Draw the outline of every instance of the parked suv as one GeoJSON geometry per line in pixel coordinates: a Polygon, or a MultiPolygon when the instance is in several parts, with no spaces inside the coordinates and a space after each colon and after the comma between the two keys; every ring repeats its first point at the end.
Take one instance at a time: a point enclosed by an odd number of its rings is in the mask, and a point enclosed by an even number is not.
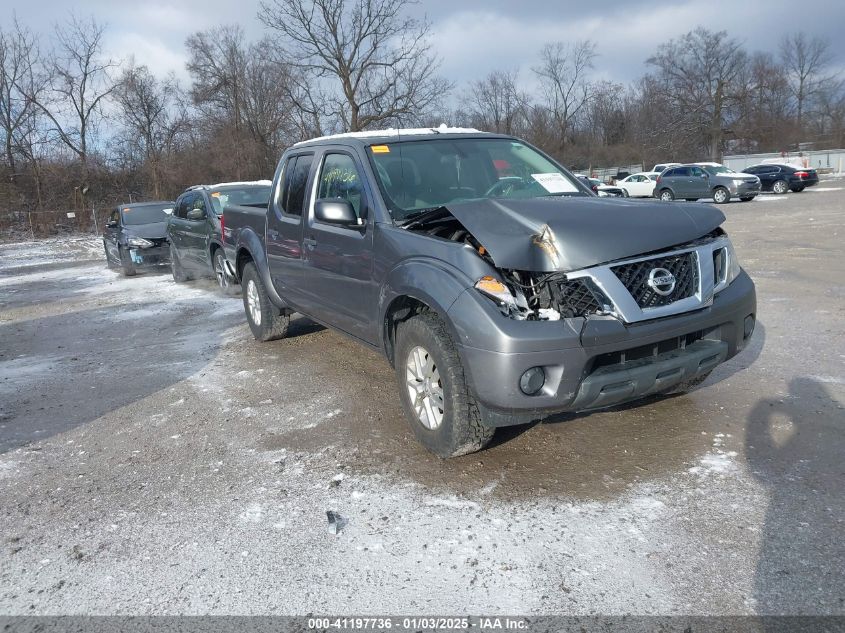
{"type": "Polygon", "coordinates": [[[654,196],[664,202],[679,199],[693,201],[710,196],[717,204],[728,203],[732,197],[744,202],[752,201],[760,191],[760,180],[754,175],[734,172],[726,167],[712,163],[680,165],[666,169],[655,181],[654,196]]]}
{"type": "Polygon", "coordinates": [[[749,167],[743,170],[746,173],[755,175],[760,179],[762,191],[771,191],[777,194],[784,194],[790,190],[797,193],[803,191],[806,187],[810,187],[818,184],[819,180],[817,173],[814,169],[806,168],[797,168],[789,165],[779,164],[762,164],[749,167]]]}
{"type": "Polygon", "coordinates": [[[167,213],[172,210],[174,203],[164,201],[120,205],[112,209],[103,233],[103,241],[107,264],[110,268],[119,266],[124,276],[134,276],[138,268],[158,266],[169,262],[166,229],[167,213]]]}
{"type": "Polygon", "coordinates": [[[716,208],[702,204],[695,214],[680,212],[671,204],[596,196],[554,160],[516,137],[445,128],[373,131],[320,138],[297,144],[285,151],[276,170],[269,205],[262,216],[243,206],[225,208],[226,244],[241,283],[246,319],[257,340],[268,341],[285,336],[292,312],[302,313],[385,355],[395,370],[399,396],[412,429],[421,443],[442,458],[482,449],[497,427],[539,420],[555,412],[597,409],[650,395],[687,390],[700,383],[717,365],[742,350],[754,330],[756,307],[754,284],[740,267],[730,240],[720,227],[726,217],[716,208]]]}
{"type": "Polygon", "coordinates": [[[227,293],[235,281],[226,262],[222,246],[223,210],[227,205],[243,205],[266,209],[269,198],[271,181],[262,181],[221,183],[214,185],[200,185],[189,188],[177,199],[174,210],[167,225],[167,233],[170,243],[170,259],[174,281],[185,281],[195,276],[215,276],[221,289],[227,293]]]}

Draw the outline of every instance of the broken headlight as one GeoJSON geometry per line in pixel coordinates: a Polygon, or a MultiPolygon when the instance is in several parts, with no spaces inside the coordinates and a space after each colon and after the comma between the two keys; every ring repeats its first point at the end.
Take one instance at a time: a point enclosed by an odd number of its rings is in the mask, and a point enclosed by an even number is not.
{"type": "Polygon", "coordinates": [[[499,280],[491,276],[484,276],[476,282],[474,286],[479,292],[495,302],[505,315],[511,316],[515,318],[525,318],[523,314],[528,308],[524,295],[520,292],[514,294],[510,288],[499,280]]]}
{"type": "Polygon", "coordinates": [[[138,237],[129,237],[127,240],[128,245],[133,247],[142,248],[148,248],[154,245],[151,241],[138,237]]]}

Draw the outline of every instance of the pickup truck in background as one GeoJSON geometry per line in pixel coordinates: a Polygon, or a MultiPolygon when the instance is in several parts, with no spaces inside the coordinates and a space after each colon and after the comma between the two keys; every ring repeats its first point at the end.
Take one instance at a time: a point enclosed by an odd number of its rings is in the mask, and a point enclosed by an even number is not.
{"type": "Polygon", "coordinates": [[[224,244],[242,290],[246,318],[256,339],[266,341],[283,337],[295,311],[383,353],[395,370],[400,398],[414,433],[424,446],[443,458],[481,450],[498,427],[542,419],[556,412],[598,409],[654,394],[681,392],[696,386],[720,363],[742,351],[754,330],[756,311],[755,285],[739,265],[733,246],[721,226],[725,218],[717,208],[596,197],[568,171],[530,145],[510,136],[441,127],[434,129],[372,131],[319,138],[294,145],[282,157],[275,174],[268,208],[263,213],[237,206],[224,209],[224,244]]]}

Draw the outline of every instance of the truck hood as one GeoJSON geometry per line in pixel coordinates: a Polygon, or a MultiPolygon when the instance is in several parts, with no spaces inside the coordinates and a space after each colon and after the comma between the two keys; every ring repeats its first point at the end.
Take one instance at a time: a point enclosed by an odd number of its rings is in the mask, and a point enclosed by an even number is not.
{"type": "Polygon", "coordinates": [[[572,271],[619,259],[668,248],[697,239],[719,227],[726,220],[722,212],[708,205],[634,201],[616,198],[562,197],[558,198],[506,199],[483,199],[449,204],[446,208],[478,241],[489,253],[497,267],[537,272],[572,271]]]}
{"type": "Polygon", "coordinates": [[[137,237],[151,239],[158,239],[166,237],[166,232],[167,222],[155,222],[155,223],[132,225],[124,225],[124,232],[127,237],[137,237]]]}

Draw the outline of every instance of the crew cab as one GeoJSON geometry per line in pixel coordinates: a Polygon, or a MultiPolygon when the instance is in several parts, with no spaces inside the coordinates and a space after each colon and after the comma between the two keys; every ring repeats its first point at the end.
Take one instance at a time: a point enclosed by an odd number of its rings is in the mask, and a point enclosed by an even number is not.
{"type": "Polygon", "coordinates": [[[732,243],[721,227],[726,217],[714,207],[596,197],[567,170],[535,148],[515,137],[442,127],[341,134],[298,143],[284,153],[275,173],[269,206],[263,214],[237,206],[224,209],[224,243],[241,287],[247,321],[256,340],[267,341],[285,336],[292,312],[299,312],[382,353],[395,370],[401,401],[416,437],[434,453],[445,458],[479,450],[492,438],[495,428],[542,419],[556,412],[603,408],[650,395],[691,389],[719,364],[744,349],[755,327],[756,303],[754,283],[740,267],[732,243]]]}

